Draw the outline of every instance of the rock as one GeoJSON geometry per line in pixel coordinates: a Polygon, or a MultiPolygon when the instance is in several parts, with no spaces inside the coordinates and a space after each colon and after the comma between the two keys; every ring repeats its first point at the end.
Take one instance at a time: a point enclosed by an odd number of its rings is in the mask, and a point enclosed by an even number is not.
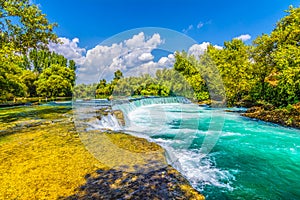
{"type": "Polygon", "coordinates": [[[103,170],[99,170],[101,169],[97,170],[96,171],[97,174],[101,174],[105,171],[103,170]]]}
{"type": "Polygon", "coordinates": [[[120,110],[115,110],[112,112],[113,114],[117,119],[119,123],[123,126],[125,126],[125,120],[123,112],[120,110]]]}
{"type": "Polygon", "coordinates": [[[64,199],[204,199],[204,196],[189,186],[187,180],[182,177],[176,170],[170,166],[152,171],[146,174],[126,173],[112,169],[108,170],[97,170],[98,176],[89,178],[84,186],[80,186],[81,191],[77,194],[64,199]]]}
{"type": "Polygon", "coordinates": [[[86,174],[84,178],[87,179],[92,176],[90,174],[86,174]]]}
{"type": "Polygon", "coordinates": [[[104,107],[100,108],[100,109],[95,111],[98,117],[99,116],[107,116],[110,112],[111,114],[111,107],[104,107]]]}
{"type": "Polygon", "coordinates": [[[250,108],[245,112],[248,113],[254,113],[262,110],[262,108],[257,106],[255,106],[250,108]]]}

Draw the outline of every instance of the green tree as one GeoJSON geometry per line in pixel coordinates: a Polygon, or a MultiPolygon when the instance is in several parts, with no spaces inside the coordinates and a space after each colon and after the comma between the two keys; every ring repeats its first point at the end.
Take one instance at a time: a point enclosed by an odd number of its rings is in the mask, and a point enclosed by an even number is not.
{"type": "Polygon", "coordinates": [[[13,43],[15,48],[16,49],[24,54],[31,49],[47,49],[49,42],[57,42],[57,36],[53,32],[53,28],[58,25],[50,23],[46,17],[36,5],[30,3],[29,0],[0,0],[0,41],[7,43],[13,43]]]}
{"type": "Polygon", "coordinates": [[[96,91],[96,97],[99,98],[108,98],[112,93],[111,86],[110,82],[109,84],[107,84],[105,79],[102,79],[97,86],[96,91]]]}
{"type": "Polygon", "coordinates": [[[184,52],[180,53],[176,53],[175,56],[175,60],[174,69],[183,75],[183,76],[194,92],[194,98],[200,101],[206,100],[210,97],[206,83],[201,74],[199,63],[199,59],[198,61],[194,56],[190,56],[188,55],[184,52]]]}
{"type": "Polygon", "coordinates": [[[97,84],[93,83],[95,84],[87,84],[89,85],[83,84],[79,84],[74,87],[73,93],[73,97],[78,98],[95,98],[96,93],[94,92],[96,92],[97,84]]]}
{"type": "MultiPolygon", "coordinates": [[[[29,0],[0,0],[0,78],[1,86],[0,99],[5,100],[20,96],[35,96],[37,93],[36,88],[39,88],[39,96],[41,93],[42,83],[41,79],[45,79],[47,71],[43,74],[44,70],[51,67],[52,64],[57,64],[71,70],[70,74],[74,74],[76,67],[74,61],[68,61],[63,56],[47,51],[49,42],[58,42],[56,34],[53,33],[53,29],[56,25],[49,22],[46,17],[37,6],[29,2],[29,0]]],[[[52,83],[60,84],[59,81],[53,81],[54,80],[59,80],[58,77],[54,79],[51,77],[52,83]]],[[[74,81],[73,78],[69,77],[70,84],[72,87],[74,81]]],[[[61,82],[68,88],[70,88],[68,84],[65,84],[65,79],[61,82]]],[[[50,84],[49,87],[56,87],[50,84]]],[[[60,95],[65,92],[59,92],[60,95]]],[[[67,89],[69,94],[69,89],[67,89]]]]}
{"type": "Polygon", "coordinates": [[[61,66],[67,67],[73,70],[74,72],[76,69],[76,65],[74,61],[72,60],[69,61],[63,56],[54,52],[51,52],[47,50],[38,50],[34,49],[29,52],[29,56],[28,56],[25,68],[28,69],[32,70],[36,72],[41,73],[44,69],[48,68],[53,64],[57,64],[61,66]]]}
{"type": "Polygon", "coordinates": [[[49,68],[45,69],[40,75],[38,80],[35,83],[37,87],[37,94],[44,97],[58,97],[71,96],[75,80],[75,72],[71,69],[67,67],[61,66],[57,64],[52,64],[49,68]]]}
{"type": "Polygon", "coordinates": [[[248,95],[253,84],[252,81],[253,80],[252,73],[252,65],[250,61],[250,47],[244,44],[241,40],[235,39],[231,41],[224,43],[224,49],[217,49],[212,47],[208,48],[208,53],[220,72],[225,89],[227,102],[230,106],[234,105],[240,101],[248,95]]]}
{"type": "Polygon", "coordinates": [[[37,73],[30,70],[22,70],[22,75],[20,77],[21,81],[25,86],[24,92],[26,97],[36,97],[37,95],[35,81],[39,80],[38,79],[38,75],[37,73]]]}
{"type": "Polygon", "coordinates": [[[276,105],[285,105],[295,103],[300,99],[295,95],[299,94],[299,90],[290,83],[296,81],[294,77],[297,77],[297,68],[299,68],[300,62],[300,8],[296,8],[290,7],[286,16],[281,19],[277,24],[275,28],[270,35],[263,35],[257,38],[254,42],[255,47],[253,51],[253,56],[255,63],[255,68],[254,73],[257,80],[256,89],[253,96],[257,99],[262,99],[271,102],[276,105]],[[289,91],[288,93],[283,91],[289,91]]]}
{"type": "Polygon", "coordinates": [[[24,95],[24,91],[25,85],[21,82],[20,77],[22,73],[22,69],[20,67],[20,63],[22,62],[22,58],[14,53],[14,48],[13,44],[7,43],[9,44],[2,44],[1,48],[0,49],[0,97],[1,101],[5,101],[11,99],[15,97],[24,95]]]}

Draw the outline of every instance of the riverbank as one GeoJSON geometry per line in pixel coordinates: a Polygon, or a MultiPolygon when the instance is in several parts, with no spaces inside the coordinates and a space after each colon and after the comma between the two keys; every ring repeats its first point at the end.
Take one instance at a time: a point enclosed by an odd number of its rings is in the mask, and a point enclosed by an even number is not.
{"type": "MultiPolygon", "coordinates": [[[[239,107],[243,107],[248,109],[244,112],[245,111],[236,111],[226,110],[226,112],[237,112],[241,113],[242,116],[267,122],[269,122],[284,126],[300,129],[300,103],[294,104],[295,105],[290,105],[284,108],[277,108],[271,105],[258,104],[254,105],[256,104],[252,102],[243,102],[235,106],[239,107]]],[[[208,100],[208,101],[197,102],[199,106],[224,107],[224,104],[217,102],[212,102],[208,100]]]]}
{"type": "Polygon", "coordinates": [[[37,105],[53,101],[68,101],[72,100],[72,97],[59,97],[53,98],[35,97],[31,97],[29,98],[23,97],[21,98],[15,98],[14,100],[8,101],[0,101],[0,108],[10,107],[17,106],[22,106],[37,105]]]}
{"type": "Polygon", "coordinates": [[[271,106],[255,106],[250,108],[243,114],[241,115],[243,116],[264,121],[278,124],[284,126],[295,128],[300,128],[300,103],[297,104],[288,106],[289,107],[283,108],[275,108],[271,106]]]}
{"type": "MultiPolygon", "coordinates": [[[[137,199],[151,197],[161,197],[183,199],[203,199],[205,198],[189,185],[188,181],[184,178],[174,169],[170,166],[141,174],[124,172],[119,171],[109,168],[105,163],[91,155],[83,144],[73,121],[73,113],[69,106],[28,106],[24,107],[17,107],[6,109],[1,109],[0,114],[0,177],[1,184],[0,189],[0,199],[90,199],[125,198],[137,199]]],[[[161,147],[144,139],[138,138],[122,133],[101,133],[100,130],[97,134],[107,138],[120,148],[124,148],[128,151],[137,152],[145,152],[148,148],[152,149],[161,147]]]]}

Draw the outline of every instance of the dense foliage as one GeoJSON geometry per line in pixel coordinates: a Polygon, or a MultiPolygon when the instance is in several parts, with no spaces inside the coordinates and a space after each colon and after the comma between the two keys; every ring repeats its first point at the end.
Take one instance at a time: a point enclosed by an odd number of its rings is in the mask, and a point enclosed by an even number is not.
{"type": "Polygon", "coordinates": [[[53,32],[53,28],[58,25],[50,23],[46,17],[36,5],[31,4],[29,0],[0,0],[0,29],[1,27],[0,36],[0,45],[7,43],[12,43],[15,49],[25,54],[31,49],[47,49],[47,44],[50,42],[57,42],[57,36],[53,32]]]}
{"type": "Polygon", "coordinates": [[[31,4],[29,0],[0,0],[0,101],[5,101],[13,99],[17,97],[34,97],[38,96],[45,97],[71,96],[75,78],[75,65],[74,61],[69,61],[62,56],[48,51],[48,44],[51,42],[58,42],[57,37],[53,32],[53,28],[57,25],[51,23],[47,20],[46,15],[42,13],[36,5],[31,4]]]}
{"type": "Polygon", "coordinates": [[[254,99],[261,99],[269,102],[277,106],[286,105],[296,103],[300,100],[300,56],[300,8],[295,8],[291,7],[288,11],[289,14],[280,20],[270,36],[265,34],[257,38],[254,42],[253,58],[255,67],[254,74],[257,81],[253,92],[255,93],[254,99]]]}
{"type": "Polygon", "coordinates": [[[73,95],[74,98],[78,98],[82,99],[87,98],[95,98],[96,93],[95,93],[97,86],[97,84],[96,83],[92,84],[85,84],[81,83],[83,84],[76,84],[78,85],[74,86],[73,95]]]}
{"type": "Polygon", "coordinates": [[[211,94],[217,93],[221,97],[222,87],[218,86],[212,90],[208,88],[214,85],[223,84],[226,92],[226,100],[229,106],[242,104],[247,101],[254,104],[260,102],[268,103],[278,107],[296,103],[300,101],[300,8],[296,8],[290,7],[286,16],[278,22],[275,28],[270,35],[265,34],[255,39],[253,46],[247,46],[240,40],[235,39],[224,43],[224,49],[218,49],[210,45],[206,52],[198,58],[187,55],[185,52],[177,53],[174,68],[182,74],[183,74],[195,91],[195,97],[200,101],[211,98],[211,94]],[[217,82],[221,79],[215,78],[217,81],[204,79],[214,71],[208,72],[204,69],[215,69],[211,66],[215,66],[222,78],[222,84],[217,82]]]}
{"type": "Polygon", "coordinates": [[[151,75],[145,74],[139,77],[131,77],[120,79],[116,85],[113,89],[113,95],[116,96],[165,96],[188,95],[189,91],[189,88],[185,81],[183,77],[174,70],[172,69],[164,69],[162,70],[157,70],[155,78],[150,76],[151,75]]]}
{"type": "Polygon", "coordinates": [[[206,100],[210,98],[214,100],[225,100],[225,93],[226,95],[228,104],[233,105],[239,101],[245,96],[249,94],[249,90],[253,82],[251,72],[252,67],[249,55],[250,47],[245,45],[241,40],[234,39],[234,40],[224,43],[224,49],[218,49],[212,46],[209,46],[205,53],[197,58],[191,55],[187,55],[185,52],[177,53],[174,68],[186,77],[187,80],[193,88],[195,92],[195,97],[200,101],[206,100]]]}

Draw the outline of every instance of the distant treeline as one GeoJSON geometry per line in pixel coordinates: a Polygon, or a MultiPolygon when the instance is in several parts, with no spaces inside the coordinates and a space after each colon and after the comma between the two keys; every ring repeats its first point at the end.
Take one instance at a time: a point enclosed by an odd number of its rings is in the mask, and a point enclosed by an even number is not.
{"type": "Polygon", "coordinates": [[[76,86],[74,92],[74,96],[80,98],[92,97],[101,98],[112,98],[112,96],[117,97],[142,96],[164,96],[162,97],[179,95],[192,97],[192,89],[181,74],[172,69],[163,69],[156,71],[156,77],[153,77],[148,74],[143,75],[139,77],[129,77],[125,78],[120,70],[118,70],[113,74],[115,75],[112,81],[108,82],[104,79],[100,80],[99,84],[90,85],[80,84],[76,86]]]}

